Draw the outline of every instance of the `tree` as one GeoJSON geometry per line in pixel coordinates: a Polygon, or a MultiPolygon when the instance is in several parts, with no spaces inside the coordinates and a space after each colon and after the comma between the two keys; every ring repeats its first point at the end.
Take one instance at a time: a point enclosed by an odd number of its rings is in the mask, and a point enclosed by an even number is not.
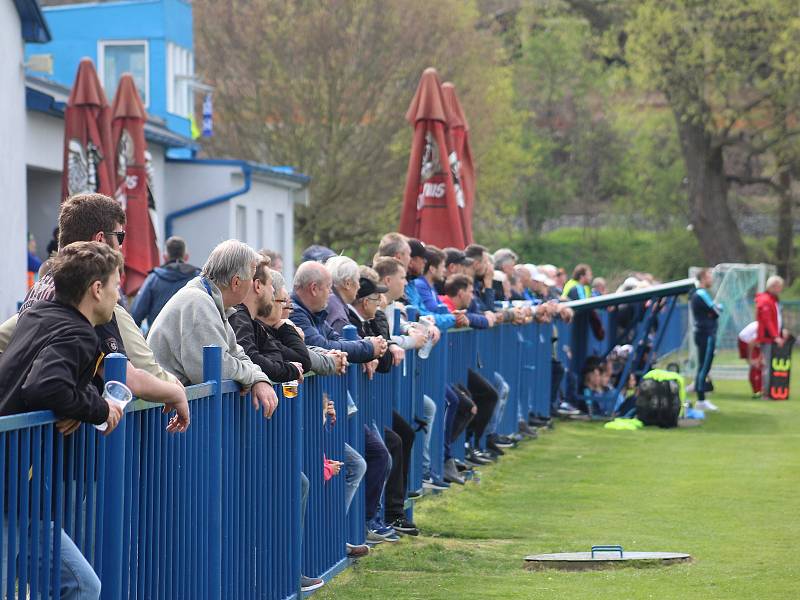
{"type": "Polygon", "coordinates": [[[478,165],[479,212],[505,201],[513,188],[513,180],[491,194],[481,193],[481,174],[497,166],[490,161],[500,160],[499,143],[514,144],[514,135],[495,134],[512,120],[501,46],[490,32],[475,28],[479,17],[473,7],[458,0],[442,0],[433,12],[425,0],[311,2],[271,0],[225,3],[202,0],[195,3],[198,64],[205,77],[215,86],[215,136],[205,150],[276,164],[290,164],[312,176],[311,207],[297,214],[297,234],[303,243],[321,243],[356,252],[365,244],[373,245],[382,232],[396,228],[412,130],[403,118],[423,69],[435,65],[443,79],[455,82],[470,123],[472,143],[478,165]]]}
{"type": "MultiPolygon", "coordinates": [[[[675,118],[688,178],[690,218],[707,263],[747,260],[747,251],[728,200],[729,183],[759,183],[739,173],[731,173],[726,167],[726,152],[740,146],[745,138],[760,138],[765,131],[780,131],[789,114],[797,114],[797,98],[787,98],[780,87],[787,79],[796,79],[798,67],[796,54],[790,59],[787,48],[776,43],[797,27],[796,4],[789,0],[722,0],[712,3],[699,0],[646,0],[640,3],[628,25],[630,36],[627,44],[630,61],[644,86],[656,88],[665,95],[675,118]]],[[[784,136],[793,134],[784,129],[784,136]]]]}

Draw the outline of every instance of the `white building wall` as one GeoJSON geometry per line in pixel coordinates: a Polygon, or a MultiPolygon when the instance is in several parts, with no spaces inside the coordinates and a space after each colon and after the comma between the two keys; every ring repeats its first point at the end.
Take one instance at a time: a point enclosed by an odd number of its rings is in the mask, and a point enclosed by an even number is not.
{"type": "MultiPolygon", "coordinates": [[[[238,238],[257,249],[261,246],[278,251],[284,256],[284,274],[290,282],[294,272],[293,257],[294,238],[293,234],[294,206],[292,189],[267,178],[256,172],[251,176],[251,188],[245,193],[234,196],[228,201],[173,220],[173,233],[186,239],[192,263],[201,266],[214,246],[225,239],[238,238]],[[237,222],[239,206],[244,210],[244,231],[239,235],[237,222]],[[281,235],[275,230],[279,215],[283,215],[282,244],[277,243],[281,235]],[[262,211],[261,232],[258,231],[259,224],[258,211],[262,211]]],[[[219,165],[196,163],[166,162],[167,176],[165,210],[158,209],[163,219],[168,213],[240,190],[244,187],[245,182],[240,167],[233,165],[219,165]]]]}
{"type": "Polygon", "coordinates": [[[27,251],[26,181],[25,158],[25,85],[23,68],[23,45],[20,19],[13,2],[0,2],[0,95],[0,179],[3,185],[3,193],[0,200],[0,210],[2,214],[0,221],[0,259],[2,267],[2,284],[0,288],[0,317],[5,318],[16,312],[16,302],[23,299],[26,291],[27,251]]]}
{"type": "Polygon", "coordinates": [[[28,166],[51,171],[61,172],[63,168],[63,144],[65,124],[63,118],[50,115],[38,111],[30,110],[26,112],[26,136],[25,159],[28,166]]]}

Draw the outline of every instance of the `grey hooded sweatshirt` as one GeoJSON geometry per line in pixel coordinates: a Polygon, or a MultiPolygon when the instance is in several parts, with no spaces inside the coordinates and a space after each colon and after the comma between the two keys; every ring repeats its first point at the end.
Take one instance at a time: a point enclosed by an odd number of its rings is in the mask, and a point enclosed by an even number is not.
{"type": "Polygon", "coordinates": [[[158,315],[149,332],[148,342],[157,360],[167,370],[175,374],[184,385],[203,383],[203,346],[216,344],[222,348],[222,377],[236,381],[245,388],[259,382],[272,383],[259,367],[252,362],[237,342],[235,334],[228,321],[228,316],[234,312],[233,308],[224,311],[221,290],[212,282],[207,280],[211,293],[207,291],[200,276],[190,281],[169,300],[158,315]]]}

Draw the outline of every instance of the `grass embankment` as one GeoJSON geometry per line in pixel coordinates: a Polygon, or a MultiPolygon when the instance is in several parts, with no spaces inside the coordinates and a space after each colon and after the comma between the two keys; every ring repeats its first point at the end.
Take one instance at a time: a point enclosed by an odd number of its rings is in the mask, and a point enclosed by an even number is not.
{"type": "Polygon", "coordinates": [[[776,403],[750,400],[746,382],[719,381],[713,399],[723,410],[709,417],[703,427],[677,430],[607,431],[599,423],[559,423],[555,429],[509,453],[498,465],[482,470],[481,481],[417,503],[415,520],[425,535],[392,545],[385,543],[318,593],[318,598],[370,599],[555,598],[572,599],[800,599],[796,540],[800,539],[800,383],[796,383],[792,402],[776,403]],[[621,544],[626,550],[683,551],[693,555],[694,563],[663,568],[625,568],[595,572],[526,571],[522,568],[524,555],[548,552],[580,551],[601,543],[621,544]]]}

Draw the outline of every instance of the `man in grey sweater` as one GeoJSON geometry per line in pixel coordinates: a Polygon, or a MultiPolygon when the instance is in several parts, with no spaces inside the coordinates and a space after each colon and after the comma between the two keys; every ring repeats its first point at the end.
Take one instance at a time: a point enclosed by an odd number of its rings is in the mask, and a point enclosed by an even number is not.
{"type": "Polygon", "coordinates": [[[212,251],[199,276],[193,279],[169,300],[153,323],[148,340],[154,354],[163,367],[174,374],[185,384],[203,383],[203,346],[216,345],[222,348],[222,378],[236,381],[245,390],[251,390],[254,408],[263,407],[265,416],[270,417],[277,406],[278,400],[269,378],[251,360],[237,342],[235,334],[227,319],[234,311],[234,307],[242,302],[252,287],[256,265],[260,258],[252,248],[237,240],[228,240],[221,243],[212,251]]]}

